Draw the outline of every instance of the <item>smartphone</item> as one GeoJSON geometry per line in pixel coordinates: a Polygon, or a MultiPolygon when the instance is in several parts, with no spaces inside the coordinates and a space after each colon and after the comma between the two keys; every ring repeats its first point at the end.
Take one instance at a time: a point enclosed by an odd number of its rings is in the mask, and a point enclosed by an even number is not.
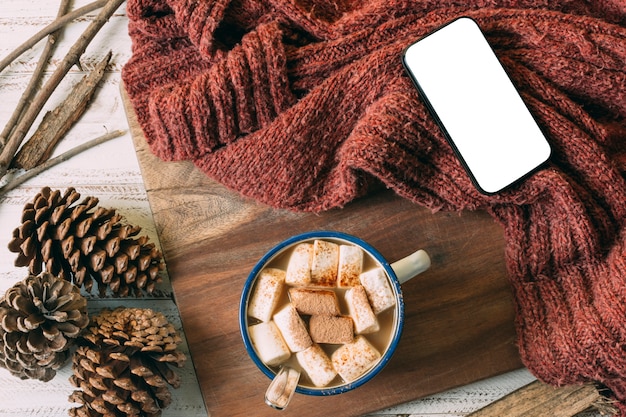
{"type": "Polygon", "coordinates": [[[551,153],[550,145],[477,24],[472,18],[461,17],[427,35],[405,49],[402,59],[405,68],[419,91],[421,96],[477,188],[484,194],[494,194],[525,178],[548,160],[551,153]]]}

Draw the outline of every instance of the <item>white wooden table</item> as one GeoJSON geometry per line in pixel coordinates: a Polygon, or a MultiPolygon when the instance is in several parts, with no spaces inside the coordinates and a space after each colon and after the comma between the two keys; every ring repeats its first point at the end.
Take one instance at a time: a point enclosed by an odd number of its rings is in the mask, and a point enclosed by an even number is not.
{"type": "MultiPolygon", "coordinates": [[[[99,198],[101,207],[115,207],[130,223],[138,225],[158,246],[158,239],[131,138],[128,133],[92,149],[43,173],[14,190],[0,196],[0,294],[26,275],[25,269],[12,266],[16,255],[6,249],[12,230],[19,225],[22,208],[44,186],[63,190],[70,186],[74,187],[84,196],[92,195],[99,198]]],[[[114,130],[128,128],[119,92],[121,68],[130,57],[130,41],[127,35],[127,20],[123,4],[91,43],[81,60],[84,70],[89,70],[111,49],[113,56],[102,84],[86,113],[59,144],[56,155],[82,142],[114,130]]],[[[534,380],[527,370],[517,371],[375,413],[371,416],[463,416],[534,380]]],[[[11,376],[5,369],[0,369],[0,416],[65,416],[72,405],[66,399],[73,389],[69,384],[70,366],[66,366],[50,383],[29,380],[23,381],[11,376]]],[[[24,0],[2,0],[0,15],[0,58],[4,57],[26,39],[54,20],[58,7],[58,1],[24,0]]],[[[4,127],[33,71],[43,48],[43,41],[24,54],[0,74],[0,128],[4,127]]],[[[51,65],[52,70],[97,13],[96,11],[70,24],[63,32],[51,65]]],[[[203,409],[192,386],[190,396],[181,398],[166,411],[165,416],[202,415],[203,409]]],[[[51,110],[62,100],[67,92],[84,74],[74,67],[51,98],[45,110],[51,110]]],[[[86,5],[90,0],[75,0],[72,9],[86,5]]],[[[189,378],[194,383],[194,376],[192,371],[189,378]]]]}

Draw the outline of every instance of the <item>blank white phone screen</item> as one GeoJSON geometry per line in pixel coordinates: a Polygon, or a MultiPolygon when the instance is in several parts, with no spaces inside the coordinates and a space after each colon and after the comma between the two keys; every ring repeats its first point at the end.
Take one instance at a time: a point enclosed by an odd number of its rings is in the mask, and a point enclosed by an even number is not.
{"type": "Polygon", "coordinates": [[[470,18],[462,17],[428,35],[407,48],[403,56],[404,65],[469,174],[480,191],[489,194],[498,192],[534,170],[548,159],[551,153],[549,144],[476,23],[470,18]]]}

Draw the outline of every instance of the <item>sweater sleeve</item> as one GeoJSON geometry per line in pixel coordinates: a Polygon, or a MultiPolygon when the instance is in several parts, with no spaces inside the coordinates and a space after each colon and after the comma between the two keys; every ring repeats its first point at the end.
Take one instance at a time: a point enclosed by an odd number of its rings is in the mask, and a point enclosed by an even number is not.
{"type": "Polygon", "coordinates": [[[286,58],[280,30],[276,24],[259,25],[256,30],[245,35],[241,43],[215,61],[205,70],[196,72],[182,82],[177,82],[157,88],[150,92],[147,107],[152,133],[152,150],[163,159],[196,159],[243,136],[267,126],[294,102],[295,98],[290,89],[286,71],[286,58]]]}

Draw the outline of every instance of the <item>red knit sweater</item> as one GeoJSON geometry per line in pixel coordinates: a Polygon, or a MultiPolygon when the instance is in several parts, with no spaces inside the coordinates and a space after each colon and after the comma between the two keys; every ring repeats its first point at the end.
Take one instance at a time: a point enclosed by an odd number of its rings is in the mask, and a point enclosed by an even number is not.
{"type": "Polygon", "coordinates": [[[485,209],[502,224],[507,241],[506,259],[517,308],[518,344],[524,362],[538,378],[556,385],[595,381],[605,384],[626,411],[626,3],[622,0],[481,0],[470,2],[455,0],[127,0],[134,54],[123,70],[123,78],[152,152],[165,160],[188,159],[213,178],[247,196],[277,207],[314,212],[339,207],[366,193],[370,184],[381,182],[405,198],[435,210],[485,209]],[[476,19],[550,141],[554,153],[550,164],[515,188],[488,197],[477,192],[425,108],[403,70],[400,58],[402,50],[421,36],[463,14],[476,19]]]}

